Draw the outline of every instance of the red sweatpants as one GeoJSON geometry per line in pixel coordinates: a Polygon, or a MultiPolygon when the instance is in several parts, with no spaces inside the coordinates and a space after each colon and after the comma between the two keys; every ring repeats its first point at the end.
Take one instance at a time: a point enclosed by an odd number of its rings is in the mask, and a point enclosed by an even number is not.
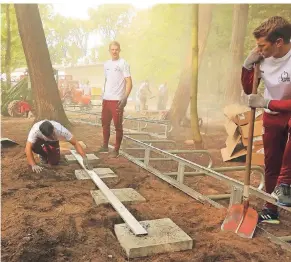
{"type": "MultiPolygon", "coordinates": [[[[267,193],[272,193],[276,185],[283,183],[291,185],[291,118],[291,113],[281,113],[277,115],[272,115],[264,112],[263,121],[264,130],[263,135],[264,150],[265,156],[265,188],[267,193]]],[[[266,203],[266,207],[276,211],[277,207],[269,203],[266,203]]]]}
{"type": "Polygon", "coordinates": [[[118,102],[120,101],[114,100],[103,100],[102,107],[102,117],[103,137],[103,146],[107,147],[109,142],[110,134],[110,130],[111,120],[113,119],[114,124],[116,133],[116,137],[115,148],[116,151],[119,151],[123,136],[123,128],[122,124],[123,120],[123,109],[119,109],[118,106],[118,102]]]}
{"type": "Polygon", "coordinates": [[[43,158],[47,160],[50,165],[58,165],[60,160],[60,150],[59,141],[46,141],[42,139],[37,139],[37,140],[32,146],[32,151],[37,154],[41,155],[43,158]]]}

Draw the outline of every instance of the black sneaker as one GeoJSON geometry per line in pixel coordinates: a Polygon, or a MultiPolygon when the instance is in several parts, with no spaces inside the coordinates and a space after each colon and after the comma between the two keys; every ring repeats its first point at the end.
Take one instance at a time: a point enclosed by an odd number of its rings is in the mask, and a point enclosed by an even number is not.
{"type": "Polygon", "coordinates": [[[272,194],[271,194],[276,200],[277,198],[277,202],[279,205],[291,207],[291,189],[290,185],[286,184],[281,184],[277,186],[276,186],[272,194]]]}
{"type": "Polygon", "coordinates": [[[266,208],[259,212],[258,221],[258,223],[265,223],[274,224],[278,224],[280,223],[279,218],[278,212],[275,212],[270,210],[266,208]]]}
{"type": "Polygon", "coordinates": [[[109,152],[109,148],[107,147],[102,146],[95,152],[98,153],[108,153],[109,152]]]}

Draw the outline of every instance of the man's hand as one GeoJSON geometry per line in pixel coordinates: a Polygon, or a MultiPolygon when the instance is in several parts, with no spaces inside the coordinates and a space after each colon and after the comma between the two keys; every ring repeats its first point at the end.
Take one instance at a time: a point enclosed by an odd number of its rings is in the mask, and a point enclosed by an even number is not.
{"type": "Polygon", "coordinates": [[[127,102],[127,97],[125,97],[121,99],[118,103],[118,108],[121,109],[122,109],[126,106],[127,102]]]}
{"type": "Polygon", "coordinates": [[[38,173],[40,173],[43,169],[43,167],[39,166],[35,164],[35,165],[30,166],[32,167],[32,171],[38,173]]]}
{"type": "Polygon", "coordinates": [[[88,159],[87,156],[84,156],[83,159],[83,163],[86,169],[91,170],[93,169],[92,165],[90,164],[88,159]]]}
{"type": "Polygon", "coordinates": [[[252,108],[264,108],[268,109],[268,107],[270,100],[268,99],[264,99],[261,95],[257,94],[252,94],[248,95],[248,106],[252,108]]]}
{"type": "Polygon", "coordinates": [[[262,55],[259,51],[257,47],[253,49],[248,56],[245,61],[243,65],[246,69],[251,70],[253,66],[253,64],[260,62],[264,57],[262,55]]]}

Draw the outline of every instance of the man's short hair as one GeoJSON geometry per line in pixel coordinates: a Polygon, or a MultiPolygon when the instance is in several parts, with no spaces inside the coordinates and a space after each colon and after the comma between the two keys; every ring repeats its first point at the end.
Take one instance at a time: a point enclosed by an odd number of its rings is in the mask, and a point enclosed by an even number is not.
{"type": "Polygon", "coordinates": [[[48,121],[44,121],[39,127],[39,129],[44,136],[47,137],[51,136],[53,133],[54,128],[52,124],[48,121]]]}
{"type": "Polygon", "coordinates": [[[119,50],[120,48],[120,43],[116,41],[112,41],[111,43],[110,41],[109,48],[110,49],[112,45],[118,46],[119,50]]]}
{"type": "Polygon", "coordinates": [[[265,21],[253,31],[253,34],[255,38],[266,37],[266,40],[272,43],[274,43],[278,38],[282,38],[285,44],[287,44],[290,42],[291,34],[291,25],[287,20],[282,17],[278,16],[273,16],[265,21]]]}

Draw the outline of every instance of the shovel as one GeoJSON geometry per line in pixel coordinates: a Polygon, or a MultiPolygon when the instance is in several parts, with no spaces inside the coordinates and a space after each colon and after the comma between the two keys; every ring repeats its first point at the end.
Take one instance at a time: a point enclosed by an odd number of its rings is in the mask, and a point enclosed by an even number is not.
{"type": "MultiPolygon", "coordinates": [[[[237,233],[240,236],[244,238],[252,238],[256,228],[258,220],[258,212],[249,206],[249,190],[250,184],[251,162],[252,154],[253,136],[255,115],[256,109],[251,107],[251,114],[249,126],[248,141],[247,153],[246,160],[246,170],[244,179],[243,198],[243,204],[236,204],[230,207],[228,211],[227,215],[221,227],[221,231],[229,231],[237,233]]],[[[252,94],[256,94],[258,85],[259,64],[255,64],[253,84],[252,94]]]]}

